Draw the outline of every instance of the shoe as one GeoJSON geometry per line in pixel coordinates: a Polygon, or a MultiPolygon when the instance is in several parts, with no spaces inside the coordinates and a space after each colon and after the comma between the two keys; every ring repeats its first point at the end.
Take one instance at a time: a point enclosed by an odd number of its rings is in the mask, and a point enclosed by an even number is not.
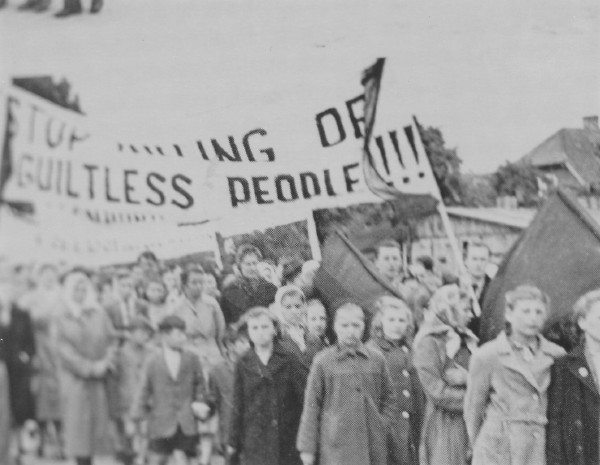
{"type": "Polygon", "coordinates": [[[20,5],[17,9],[21,11],[32,9],[34,9],[38,4],[38,0],[27,0],[24,4],[20,5]]]}
{"type": "Polygon", "coordinates": [[[50,0],[39,0],[37,4],[33,9],[36,12],[44,12],[48,10],[50,5],[50,0]]]}
{"type": "Polygon", "coordinates": [[[60,18],[82,13],[82,9],[81,4],[79,0],[65,0],[64,5],[62,10],[55,14],[55,17],[60,18]]]}
{"type": "Polygon", "coordinates": [[[97,13],[102,9],[103,5],[103,0],[92,0],[92,3],[90,11],[93,14],[97,13]]]}

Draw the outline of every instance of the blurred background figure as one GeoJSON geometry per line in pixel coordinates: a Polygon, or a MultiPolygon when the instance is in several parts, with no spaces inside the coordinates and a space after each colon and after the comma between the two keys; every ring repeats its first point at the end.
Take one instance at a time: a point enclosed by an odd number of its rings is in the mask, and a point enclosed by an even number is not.
{"type": "Polygon", "coordinates": [[[92,465],[93,456],[113,452],[106,382],[107,376],[116,369],[117,357],[117,349],[114,330],[108,317],[99,304],[90,280],[83,272],[73,272],[66,277],[64,285],[65,314],[59,319],[57,332],[58,350],[61,366],[60,379],[66,455],[76,459],[77,465],[92,465]]]}
{"type": "Polygon", "coordinates": [[[40,451],[40,456],[48,455],[57,458],[62,458],[64,454],[62,440],[61,410],[59,376],[59,363],[56,342],[57,323],[64,311],[64,305],[62,289],[57,268],[51,264],[42,264],[37,271],[37,284],[31,299],[29,310],[33,326],[36,348],[36,355],[34,361],[35,371],[34,390],[36,402],[36,417],[39,423],[41,436],[40,451]],[[54,446],[54,450],[51,454],[48,448],[54,446]]]}

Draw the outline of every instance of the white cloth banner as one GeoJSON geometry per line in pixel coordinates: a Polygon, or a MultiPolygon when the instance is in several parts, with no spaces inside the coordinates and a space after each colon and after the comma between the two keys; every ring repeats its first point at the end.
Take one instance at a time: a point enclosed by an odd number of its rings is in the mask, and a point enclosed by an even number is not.
{"type": "MultiPolygon", "coordinates": [[[[273,218],[305,217],[314,209],[340,207],[361,203],[381,201],[366,187],[361,166],[364,98],[359,75],[367,63],[317,71],[314,79],[293,89],[286,84],[286,93],[265,90],[241,102],[237,117],[227,117],[239,109],[227,107],[208,115],[203,113],[196,118],[183,115],[180,120],[165,122],[167,129],[150,133],[137,129],[128,134],[126,125],[117,131],[104,124],[95,124],[93,115],[85,116],[62,108],[15,86],[5,89],[3,97],[7,105],[7,151],[2,155],[10,158],[11,173],[3,192],[3,200],[33,203],[38,228],[77,236],[82,229],[91,237],[114,237],[134,231],[160,227],[177,237],[177,225],[192,224],[215,230],[220,222],[230,225],[249,222],[249,229],[273,222],[273,218]]],[[[403,126],[411,123],[409,118],[397,119],[400,113],[384,73],[376,126],[371,149],[378,171],[401,191],[409,193],[431,193],[432,180],[422,153],[406,136],[403,126]]]]}

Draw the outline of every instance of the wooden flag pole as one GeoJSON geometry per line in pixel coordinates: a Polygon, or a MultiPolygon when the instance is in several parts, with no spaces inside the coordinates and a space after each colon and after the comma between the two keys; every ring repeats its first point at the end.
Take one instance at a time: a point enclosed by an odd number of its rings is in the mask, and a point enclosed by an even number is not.
{"type": "Polygon", "coordinates": [[[309,209],[307,216],[307,224],[308,236],[313,260],[321,261],[321,250],[319,242],[316,228],[316,224],[314,218],[313,211],[309,209]]]}
{"type": "MultiPolygon", "coordinates": [[[[445,232],[450,242],[451,247],[456,265],[457,265],[459,276],[466,274],[467,272],[463,259],[463,255],[456,236],[440,191],[439,187],[435,178],[431,164],[420,135],[418,122],[415,116],[413,116],[414,126],[413,131],[415,135],[415,144],[420,152],[419,157],[424,160],[426,171],[426,175],[433,186],[433,191],[432,195],[438,200],[437,209],[442,221],[445,232]]],[[[481,314],[481,309],[473,288],[469,285],[469,291],[471,299],[473,303],[473,312],[478,318],[481,314]]]]}

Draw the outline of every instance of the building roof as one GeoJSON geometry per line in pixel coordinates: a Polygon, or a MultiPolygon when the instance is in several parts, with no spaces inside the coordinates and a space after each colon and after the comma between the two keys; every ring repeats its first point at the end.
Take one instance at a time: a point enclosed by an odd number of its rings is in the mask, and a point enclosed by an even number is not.
{"type": "MultiPolygon", "coordinates": [[[[448,214],[452,217],[456,217],[467,218],[479,221],[507,226],[522,229],[526,229],[537,212],[537,209],[526,209],[480,208],[454,207],[447,207],[448,214]]],[[[595,222],[596,221],[600,226],[600,209],[589,208],[585,208],[595,222]]]]}
{"type": "Polygon", "coordinates": [[[592,129],[570,129],[564,128],[555,133],[523,157],[522,161],[539,168],[547,167],[553,165],[568,165],[567,169],[572,170],[576,173],[575,177],[580,179],[586,184],[600,181],[600,131],[592,129]]]}

